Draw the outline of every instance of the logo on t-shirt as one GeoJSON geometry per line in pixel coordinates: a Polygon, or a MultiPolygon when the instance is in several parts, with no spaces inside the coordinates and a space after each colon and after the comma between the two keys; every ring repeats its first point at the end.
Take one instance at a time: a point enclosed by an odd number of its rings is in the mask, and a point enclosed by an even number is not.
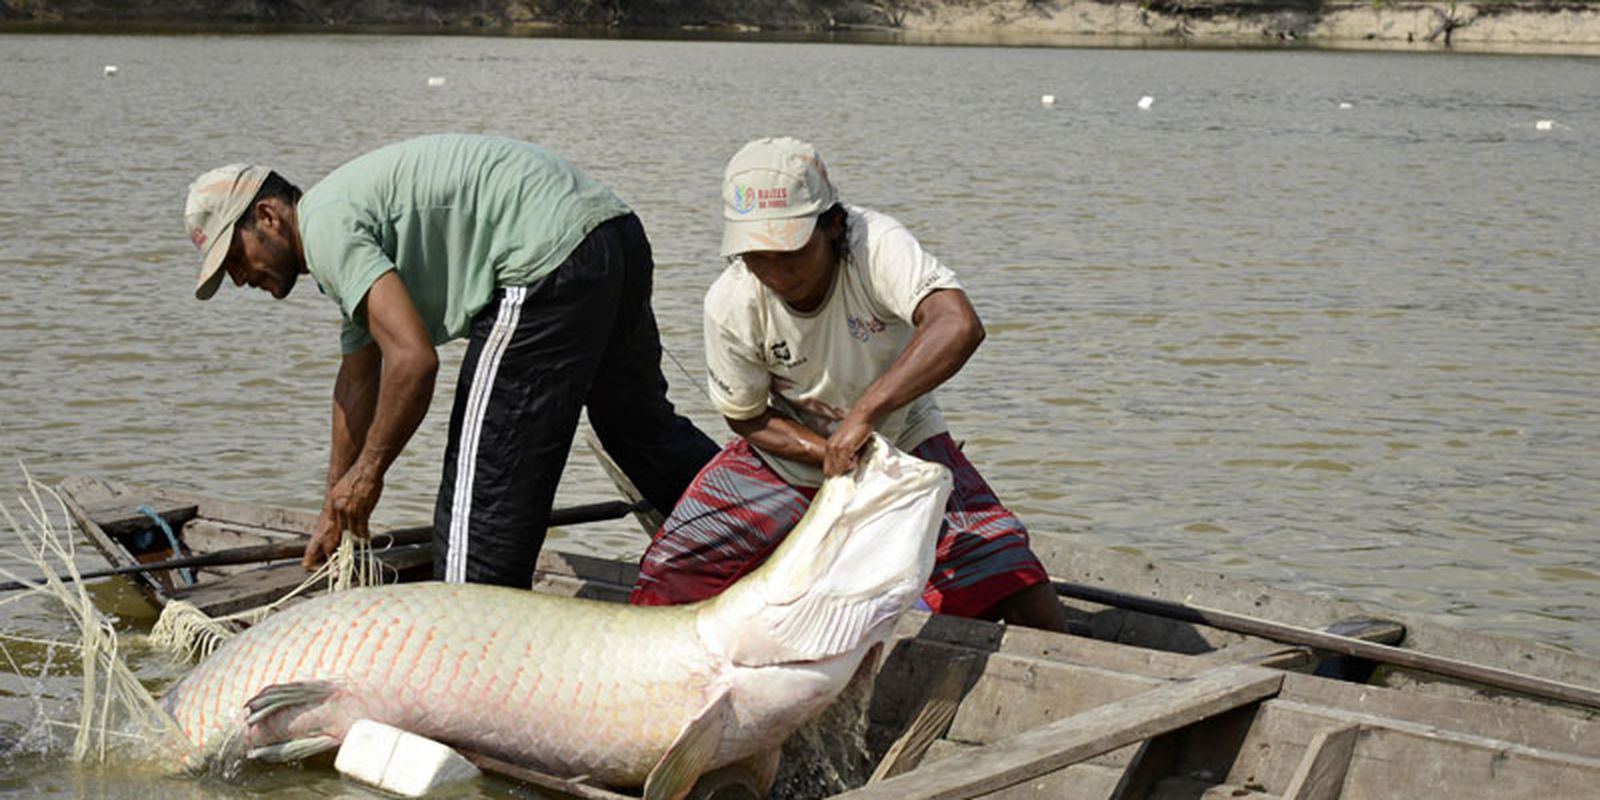
{"type": "Polygon", "coordinates": [[[853,315],[848,317],[849,332],[852,337],[863,342],[869,341],[872,335],[883,332],[886,328],[886,324],[876,318],[862,319],[853,315]]]}
{"type": "Polygon", "coordinates": [[[774,360],[787,368],[795,368],[807,363],[808,359],[803,356],[796,358],[792,353],[786,341],[780,340],[769,347],[774,360]]]}

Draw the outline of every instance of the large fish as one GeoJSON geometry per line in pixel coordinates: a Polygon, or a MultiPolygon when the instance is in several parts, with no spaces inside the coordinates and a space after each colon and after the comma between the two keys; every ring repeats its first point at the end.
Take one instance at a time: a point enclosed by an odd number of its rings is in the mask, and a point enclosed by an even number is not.
{"type": "Polygon", "coordinates": [[[770,786],[783,740],[832,701],[919,594],[931,571],[950,479],[945,468],[907,456],[875,437],[857,470],[824,483],[809,512],[765,564],[715,598],[678,607],[636,607],[480,585],[418,584],[372,588],[329,595],[286,610],[233,638],[168,691],[161,700],[203,759],[296,760],[336,747],[353,722],[366,718],[527,767],[616,787],[643,787],[647,800],[681,799],[702,774],[729,764],[745,766],[761,785],[770,786]]]}

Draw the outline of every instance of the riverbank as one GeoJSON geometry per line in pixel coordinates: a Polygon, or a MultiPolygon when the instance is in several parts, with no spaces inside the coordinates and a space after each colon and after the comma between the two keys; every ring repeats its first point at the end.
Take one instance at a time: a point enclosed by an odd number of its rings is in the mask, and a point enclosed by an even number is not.
{"type": "Polygon", "coordinates": [[[1199,44],[1250,46],[1264,43],[1291,42],[1332,46],[1410,47],[1414,49],[1483,48],[1537,51],[1549,47],[1600,48],[1600,5],[1511,3],[1345,2],[1241,2],[1191,3],[1173,0],[1138,3],[1073,0],[1061,3],[943,2],[906,17],[907,31],[977,33],[1013,36],[1034,33],[1063,36],[1158,37],[1199,44]]]}
{"type": "Polygon", "coordinates": [[[863,39],[919,43],[1099,46],[1298,46],[1428,50],[1471,49],[1523,52],[1600,52],[1600,2],[1495,2],[1491,3],[1281,0],[1128,0],[860,0],[575,0],[432,0],[426,3],[391,0],[231,0],[211,4],[193,0],[0,0],[0,30],[74,30],[111,25],[184,30],[268,27],[296,31],[377,27],[387,30],[521,34],[563,31],[655,35],[685,32],[697,35],[832,34],[863,39]]]}

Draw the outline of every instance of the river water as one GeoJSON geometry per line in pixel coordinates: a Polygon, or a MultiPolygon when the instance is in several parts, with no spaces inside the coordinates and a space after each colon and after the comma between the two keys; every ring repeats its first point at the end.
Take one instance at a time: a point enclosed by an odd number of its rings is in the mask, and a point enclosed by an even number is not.
{"type": "MultiPolygon", "coordinates": [[[[786,132],[818,143],[846,200],[895,214],[962,277],[991,334],[974,361],[939,393],[957,439],[1034,533],[1103,545],[1600,654],[1600,278],[1600,58],[1284,51],[1026,49],[733,42],[369,36],[0,36],[0,413],[1,499],[23,489],[19,462],[45,482],[82,472],[242,499],[316,509],[326,457],[328,395],[338,358],[336,307],[309,287],[281,302],[227,285],[209,304],[191,299],[196,261],[180,222],[184,188],[199,171],[234,160],[264,161],[304,186],[370,147],[444,129],[539,141],[611,185],[640,212],[657,248],[656,298],[675,402],[719,440],[729,436],[700,391],[699,300],[719,269],[718,183],[723,162],[747,138],[786,132]]],[[[63,767],[62,752],[26,736],[39,715],[70,718],[76,679],[0,677],[0,793],[164,795],[175,782],[63,767]]],[[[388,480],[379,521],[414,524],[429,517],[460,345],[451,345],[431,416],[388,480]]],[[[621,522],[556,533],[553,545],[616,556],[637,556],[645,542],[635,526],[621,522]]],[[[62,613],[32,601],[0,606],[5,631],[58,638],[75,636],[62,613]]],[[[358,791],[316,772],[192,790],[245,796],[295,785],[315,797],[358,791]]],[[[575,455],[558,503],[609,499],[609,483],[581,452],[575,455]]],[[[26,650],[28,663],[0,670],[35,675],[44,652],[26,650]]]]}

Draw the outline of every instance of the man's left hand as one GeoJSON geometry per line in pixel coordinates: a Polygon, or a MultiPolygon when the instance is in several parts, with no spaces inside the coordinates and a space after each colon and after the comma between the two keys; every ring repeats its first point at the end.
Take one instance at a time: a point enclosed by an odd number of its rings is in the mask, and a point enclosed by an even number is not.
{"type": "Polygon", "coordinates": [[[359,459],[329,491],[325,506],[332,512],[333,520],[340,530],[347,530],[363,540],[369,537],[368,520],[382,493],[383,483],[383,473],[365,465],[359,459]]]}

